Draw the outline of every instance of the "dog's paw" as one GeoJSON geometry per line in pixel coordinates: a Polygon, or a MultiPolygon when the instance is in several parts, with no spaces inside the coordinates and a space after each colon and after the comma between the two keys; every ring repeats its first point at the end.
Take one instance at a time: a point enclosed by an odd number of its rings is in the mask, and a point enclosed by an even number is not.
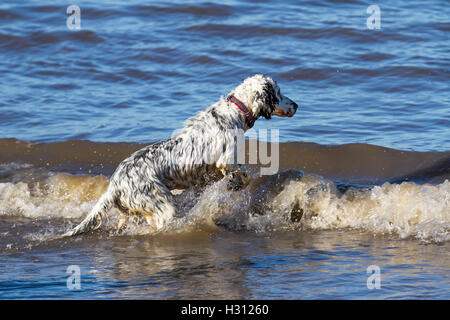
{"type": "Polygon", "coordinates": [[[227,177],[227,189],[237,191],[241,190],[247,186],[250,182],[251,181],[251,177],[249,173],[245,172],[231,172],[227,177]]]}

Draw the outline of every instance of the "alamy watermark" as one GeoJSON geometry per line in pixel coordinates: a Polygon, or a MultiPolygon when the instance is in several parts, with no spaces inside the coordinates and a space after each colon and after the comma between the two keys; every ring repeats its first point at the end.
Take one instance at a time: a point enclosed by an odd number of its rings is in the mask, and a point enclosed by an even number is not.
{"type": "Polygon", "coordinates": [[[367,288],[371,290],[374,289],[381,289],[381,270],[379,266],[375,265],[371,265],[367,267],[367,274],[371,274],[370,275],[367,279],[367,288]]]}
{"type": "Polygon", "coordinates": [[[174,131],[171,138],[176,141],[181,141],[181,150],[184,143],[191,144],[188,149],[193,151],[188,154],[179,157],[178,161],[182,164],[185,160],[187,165],[200,165],[207,164],[222,167],[247,164],[260,166],[260,175],[272,175],[278,172],[279,168],[279,129],[273,128],[271,129],[250,129],[246,132],[241,129],[229,129],[216,136],[213,134],[205,134],[205,140],[202,135],[195,138],[190,137],[184,137],[179,130],[174,131]],[[248,148],[248,160],[246,149],[246,140],[248,148]]]}
{"type": "Polygon", "coordinates": [[[70,5],[69,7],[68,5],[66,12],[69,16],[66,20],[66,24],[68,29],[71,30],[81,30],[81,11],[79,6],[75,5],[70,5]]]}
{"type": "Polygon", "coordinates": [[[67,267],[66,273],[70,274],[66,281],[66,285],[68,289],[72,291],[75,290],[81,290],[81,268],[77,265],[71,265],[67,267]]]}
{"type": "MultiPolygon", "coordinates": [[[[249,155],[248,164],[261,164],[260,175],[272,175],[279,171],[279,130],[274,128],[270,130],[270,139],[268,138],[268,129],[260,129],[257,131],[253,129],[248,130],[246,134],[249,139],[248,141],[249,147],[249,155]],[[270,143],[270,156],[268,151],[270,143]]],[[[245,153],[240,148],[238,156],[245,157],[245,153]]],[[[241,158],[240,161],[245,164],[245,158],[241,158]]]]}
{"type": "Polygon", "coordinates": [[[366,13],[371,15],[367,18],[366,23],[366,25],[368,29],[372,30],[377,29],[381,29],[381,11],[379,6],[377,5],[371,5],[366,9],[366,13]]]}

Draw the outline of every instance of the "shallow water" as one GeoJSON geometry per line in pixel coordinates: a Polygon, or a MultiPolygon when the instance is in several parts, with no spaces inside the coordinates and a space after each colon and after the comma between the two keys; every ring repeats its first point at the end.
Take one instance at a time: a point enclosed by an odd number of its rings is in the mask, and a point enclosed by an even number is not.
{"type": "Polygon", "coordinates": [[[190,233],[152,237],[109,236],[105,234],[74,239],[48,242],[19,252],[2,252],[1,269],[9,271],[0,275],[2,287],[0,298],[135,298],[158,299],[315,299],[319,298],[336,299],[437,299],[448,298],[449,287],[448,266],[448,243],[441,245],[418,245],[414,241],[380,237],[353,231],[303,232],[290,232],[261,235],[257,234],[207,230],[190,233]],[[69,290],[65,284],[69,276],[66,272],[69,265],[79,265],[81,273],[81,290],[69,290]],[[372,265],[380,266],[381,273],[381,289],[367,289],[367,268],[372,265]]]}
{"type": "Polygon", "coordinates": [[[1,1],[0,11],[0,299],[40,298],[287,299],[366,299],[449,298],[450,275],[450,120],[448,39],[450,7],[446,1],[380,3],[381,30],[369,30],[366,25],[368,1],[312,2],[220,1],[200,2],[80,1],[81,31],[68,30],[66,9],[72,2],[30,1],[1,1]],[[256,121],[255,129],[278,128],[281,141],[279,175],[253,178],[250,186],[239,192],[228,191],[223,181],[210,185],[201,193],[188,190],[178,196],[179,215],[165,234],[150,234],[147,225],[132,221],[122,233],[116,232],[117,213],[114,209],[98,232],[70,239],[58,238],[82,219],[107,187],[109,177],[122,159],[150,142],[168,138],[187,118],[229,92],[246,77],[263,72],[277,80],[283,92],[301,106],[294,118],[256,121]],[[78,265],[81,271],[81,290],[69,290],[66,283],[69,265],[78,265]],[[381,289],[367,288],[367,267],[377,265],[381,273],[381,289]]]}

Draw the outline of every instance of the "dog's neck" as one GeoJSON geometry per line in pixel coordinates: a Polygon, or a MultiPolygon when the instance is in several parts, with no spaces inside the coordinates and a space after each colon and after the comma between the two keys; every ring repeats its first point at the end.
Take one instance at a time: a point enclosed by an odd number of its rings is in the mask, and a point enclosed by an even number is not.
{"type": "Polygon", "coordinates": [[[227,101],[232,104],[239,109],[241,113],[245,116],[246,123],[249,129],[252,128],[256,119],[253,114],[251,110],[240,100],[235,96],[231,94],[227,97],[227,101]]]}

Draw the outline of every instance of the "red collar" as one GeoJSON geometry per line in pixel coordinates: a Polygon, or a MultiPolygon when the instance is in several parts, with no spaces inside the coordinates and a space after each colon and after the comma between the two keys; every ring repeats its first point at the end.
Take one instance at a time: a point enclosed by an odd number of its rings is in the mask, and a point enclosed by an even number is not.
{"type": "Polygon", "coordinates": [[[229,101],[233,103],[243,112],[246,117],[247,123],[250,129],[251,128],[252,128],[256,120],[249,109],[246,107],[244,103],[243,103],[238,99],[234,96],[233,97],[232,95],[227,98],[227,101],[229,101]]]}

